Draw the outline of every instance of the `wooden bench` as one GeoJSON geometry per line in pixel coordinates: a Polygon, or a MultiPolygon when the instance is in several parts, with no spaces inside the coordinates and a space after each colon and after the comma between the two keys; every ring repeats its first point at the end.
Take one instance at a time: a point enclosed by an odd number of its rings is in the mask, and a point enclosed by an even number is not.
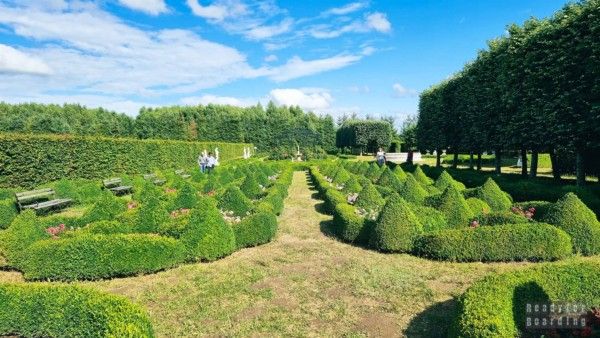
{"type": "Polygon", "coordinates": [[[175,170],[175,174],[176,174],[185,179],[187,179],[191,177],[191,175],[185,173],[184,170],[180,169],[179,170],[175,170]]]}
{"type": "Polygon", "coordinates": [[[111,179],[107,179],[103,180],[103,188],[108,189],[116,195],[125,195],[130,194],[134,191],[132,186],[126,186],[122,185],[122,179],[120,178],[109,178],[111,179]]]}
{"type": "Polygon", "coordinates": [[[15,194],[17,208],[20,212],[27,209],[33,209],[37,213],[46,211],[59,210],[68,206],[74,201],[71,199],[58,199],[54,198],[55,192],[53,189],[47,188],[43,189],[21,192],[15,194]]]}
{"type": "Polygon", "coordinates": [[[166,184],[166,180],[157,178],[156,174],[144,174],[143,177],[147,180],[151,180],[154,184],[159,186],[164,184],[165,182],[166,184]]]}

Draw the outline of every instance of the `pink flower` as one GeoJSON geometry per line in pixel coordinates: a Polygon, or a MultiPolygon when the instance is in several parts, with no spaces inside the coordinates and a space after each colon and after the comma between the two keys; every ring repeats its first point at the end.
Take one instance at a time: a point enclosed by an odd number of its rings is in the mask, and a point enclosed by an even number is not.
{"type": "Polygon", "coordinates": [[[470,225],[471,228],[475,228],[479,227],[479,223],[478,220],[473,220],[470,225]]]}

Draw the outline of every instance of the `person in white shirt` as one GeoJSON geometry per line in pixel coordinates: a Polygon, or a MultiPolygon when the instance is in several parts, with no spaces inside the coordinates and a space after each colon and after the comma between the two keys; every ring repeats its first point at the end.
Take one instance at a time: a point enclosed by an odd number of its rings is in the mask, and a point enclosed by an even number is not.
{"type": "Polygon", "coordinates": [[[212,152],[209,152],[208,155],[206,167],[207,173],[210,173],[214,168],[216,164],[216,159],[213,155],[212,152]]]}
{"type": "Polygon", "coordinates": [[[383,166],[385,164],[386,160],[385,152],[384,152],[382,148],[379,148],[379,150],[376,154],[376,159],[379,166],[383,166]]]}
{"type": "Polygon", "coordinates": [[[208,161],[208,157],[203,153],[198,157],[198,165],[199,163],[201,173],[205,173],[208,161]]]}

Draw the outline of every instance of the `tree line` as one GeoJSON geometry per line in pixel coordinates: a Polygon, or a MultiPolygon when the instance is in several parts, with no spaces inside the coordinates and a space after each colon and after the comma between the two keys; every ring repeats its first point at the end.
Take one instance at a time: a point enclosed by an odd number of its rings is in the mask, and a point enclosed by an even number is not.
{"type": "Polygon", "coordinates": [[[100,108],[92,109],[76,104],[67,104],[63,105],[30,103],[14,104],[0,103],[0,132],[46,133],[127,137],[146,139],[168,139],[198,141],[213,141],[243,143],[253,143],[261,152],[283,147],[290,149],[297,146],[325,151],[334,151],[336,138],[334,121],[330,115],[319,116],[311,112],[306,112],[296,106],[277,106],[271,102],[265,109],[259,104],[246,108],[224,105],[175,106],[155,108],[142,108],[139,114],[134,118],[100,108]]]}
{"type": "Polygon", "coordinates": [[[487,49],[479,52],[477,58],[452,77],[424,91],[420,97],[417,136],[419,149],[437,150],[439,166],[439,155],[445,148],[454,154],[455,162],[459,152],[477,155],[479,169],[482,151],[494,151],[496,160],[496,172],[500,172],[501,159],[504,152],[519,151],[522,158],[522,174],[527,175],[527,153],[532,152],[530,176],[537,175],[537,159],[540,152],[550,152],[555,178],[560,179],[561,171],[560,159],[574,157],[578,184],[584,184],[586,173],[598,175],[600,147],[600,0],[589,0],[569,4],[549,18],[544,20],[530,19],[520,26],[514,24],[509,26],[505,35],[489,42],[487,49]]]}

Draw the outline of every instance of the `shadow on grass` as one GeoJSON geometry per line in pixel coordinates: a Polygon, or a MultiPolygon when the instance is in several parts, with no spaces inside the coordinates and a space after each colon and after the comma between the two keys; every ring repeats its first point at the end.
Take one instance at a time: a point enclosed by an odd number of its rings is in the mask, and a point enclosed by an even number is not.
{"type": "Polygon", "coordinates": [[[408,326],[403,333],[408,337],[447,337],[451,325],[456,315],[457,307],[457,300],[454,298],[449,300],[433,304],[422,312],[418,314],[411,320],[408,326]]]}

